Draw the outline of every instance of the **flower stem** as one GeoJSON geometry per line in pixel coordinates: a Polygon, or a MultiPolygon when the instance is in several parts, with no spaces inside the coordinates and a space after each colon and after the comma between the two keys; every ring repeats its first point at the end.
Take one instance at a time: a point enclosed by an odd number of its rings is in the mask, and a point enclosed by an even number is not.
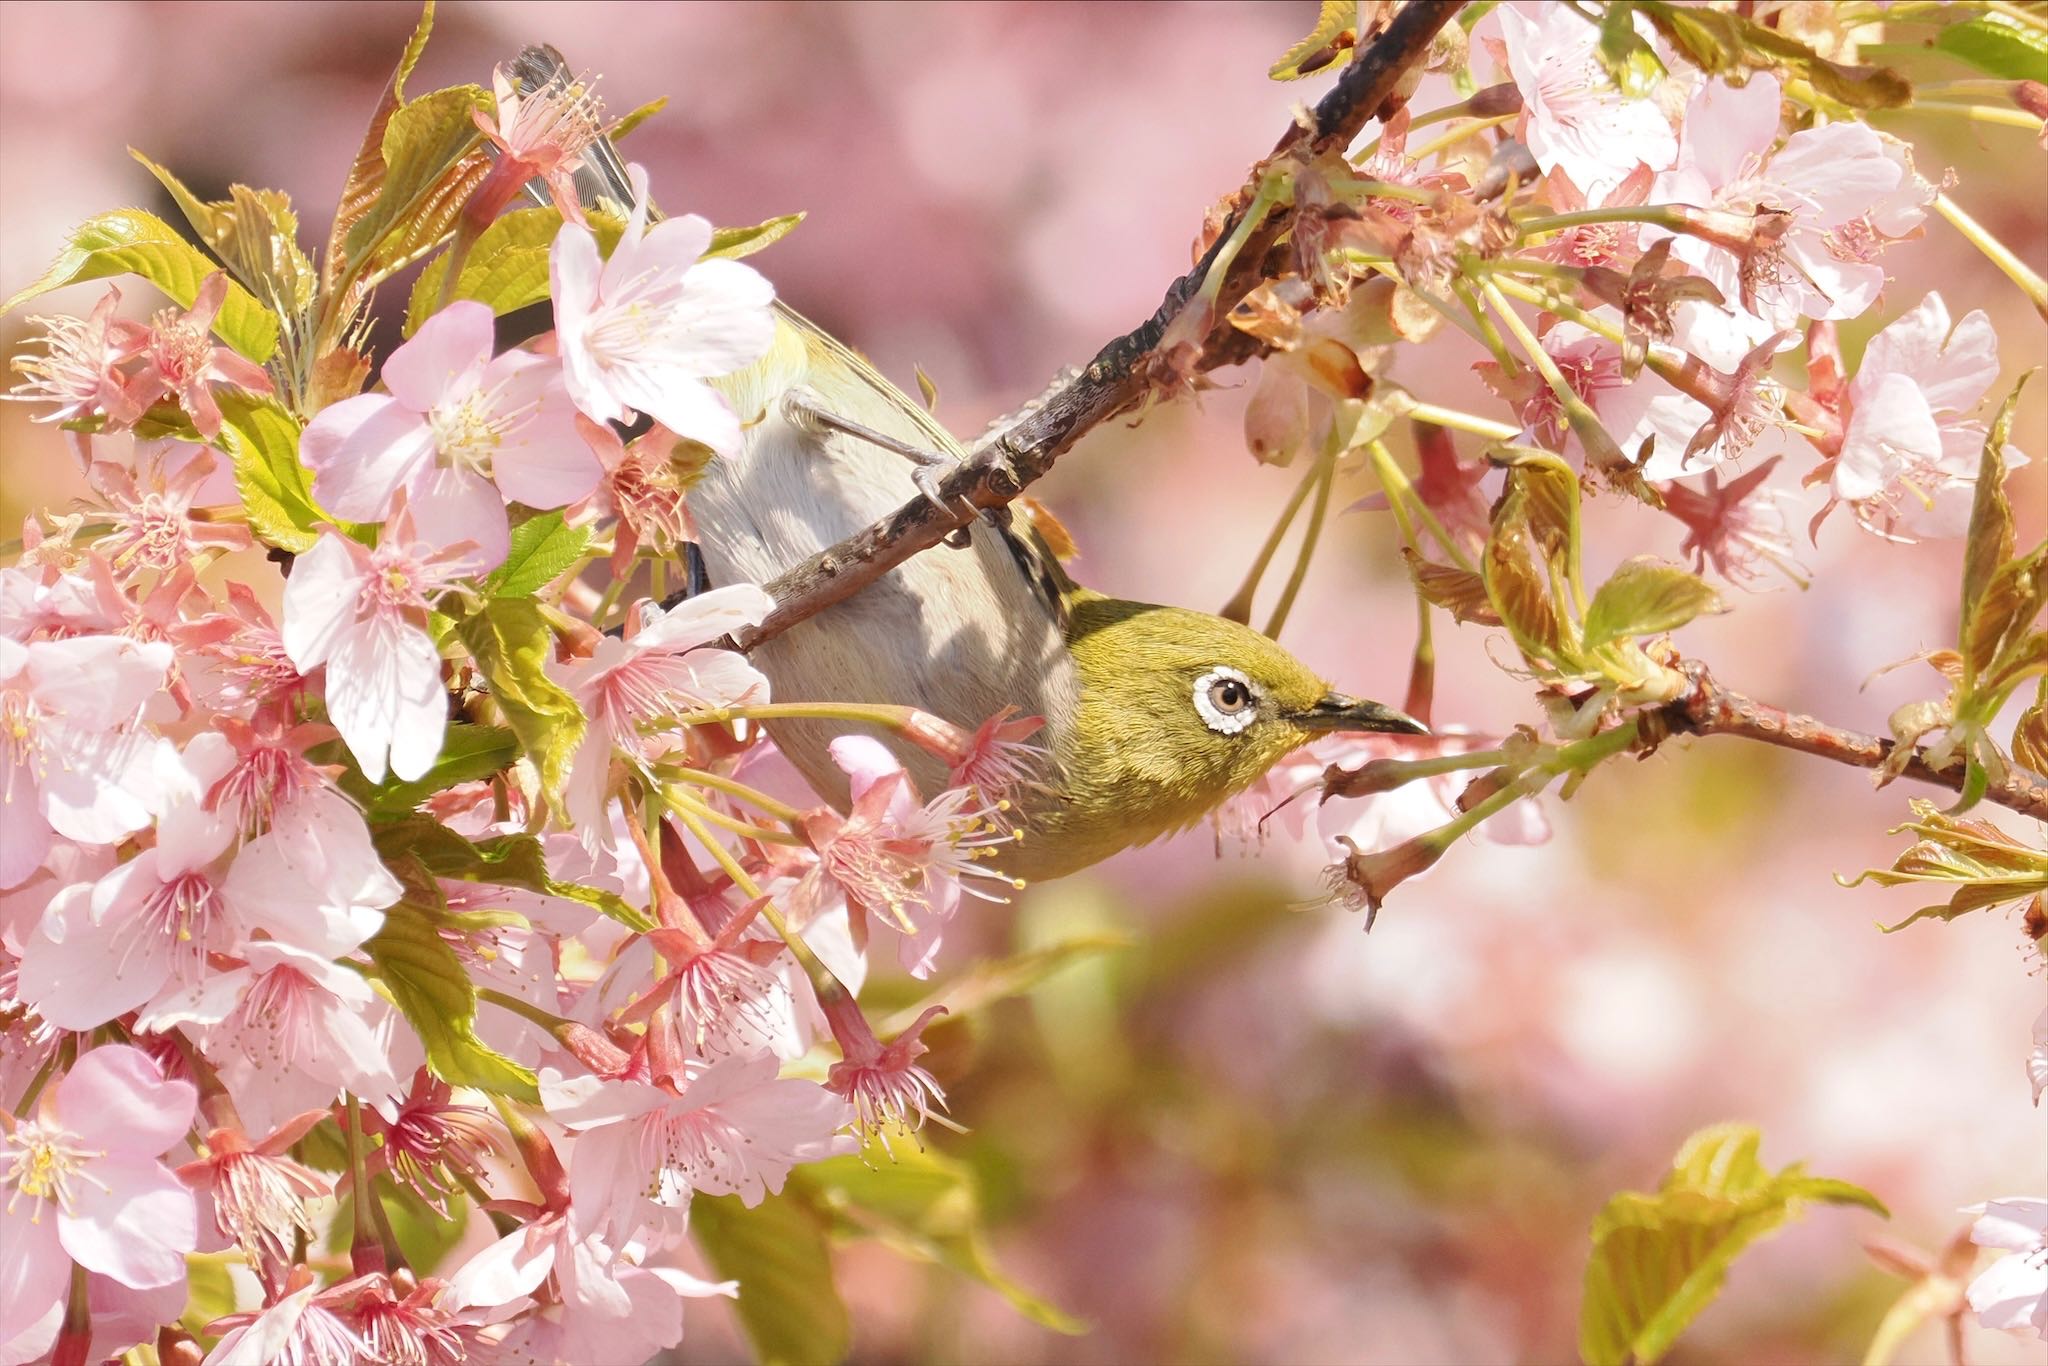
{"type": "Polygon", "coordinates": [[[727,776],[693,768],[663,766],[659,770],[662,776],[674,781],[719,791],[757,808],[785,824],[793,824],[802,819],[804,813],[799,808],[780,801],[764,792],[727,776]]]}
{"type": "MultiPolygon", "coordinates": [[[[1477,573],[1477,567],[1415,490],[1412,483],[1382,442],[1376,440],[1368,444],[1367,451],[1374,464],[1375,473],[1388,494],[1390,505],[1398,505],[1403,499],[1419,515],[1425,525],[1458,567],[1468,572],[1477,573]]],[[[1419,410],[1409,412],[1411,417],[1418,417],[1419,410]]]]}
{"type": "Polygon", "coordinates": [[[1634,206],[1608,206],[1526,218],[1516,224],[1517,241],[1557,232],[1573,227],[1625,222],[1643,223],[1663,226],[1675,231],[1680,230],[1683,223],[1680,205],[1638,205],[1634,206]]]}
{"type": "Polygon", "coordinates": [[[1219,611],[1218,615],[1241,624],[1248,624],[1256,590],[1294,519],[1316,481],[1320,464],[1310,466],[1296,486],[1267,537],[1240,587],[1219,611]]]}
{"type": "Polygon", "coordinates": [[[347,1095],[344,1126],[353,1200],[353,1229],[350,1253],[354,1274],[365,1275],[386,1270],[388,1265],[382,1242],[374,1226],[370,1205],[376,1198],[367,1170],[365,1146],[366,1140],[362,1127],[359,1099],[352,1093],[347,1095]]]}
{"type": "Polygon", "coordinates": [[[1335,475],[1337,434],[1334,427],[1316,466],[1316,491],[1294,567],[1270,616],[1264,633],[1270,638],[1277,638],[1305,581],[1309,566],[1317,546],[1330,501],[1335,475]]]}
{"type": "Polygon", "coordinates": [[[720,865],[744,895],[760,903],[760,915],[785,942],[804,971],[821,1003],[840,998],[851,999],[852,995],[787,921],[771,899],[767,898],[741,863],[686,809],[676,809],[674,813],[720,865]]]}
{"type": "Polygon", "coordinates": [[[717,708],[688,713],[673,719],[672,724],[682,726],[722,723],[737,719],[756,721],[783,719],[815,719],[847,721],[872,725],[892,731],[900,731],[910,724],[912,709],[904,706],[886,704],[820,703],[769,703],[717,708]]]}
{"type": "Polygon", "coordinates": [[[1934,201],[1935,210],[1960,232],[2019,287],[2043,318],[2048,320],[2048,282],[2024,263],[2014,252],[1980,224],[1945,194],[1938,194],[1934,201]]]}
{"type": "Polygon", "coordinates": [[[744,821],[720,811],[692,796],[663,789],[660,794],[662,802],[667,809],[678,814],[686,806],[701,819],[741,837],[759,842],[798,846],[806,843],[801,837],[786,830],[777,830],[744,821]]]}
{"type": "Polygon", "coordinates": [[[1415,421],[1427,422],[1437,426],[1463,431],[1494,441],[1510,440],[1521,430],[1514,426],[1442,406],[1418,402],[1404,411],[1404,415],[1415,421]]]}
{"type": "Polygon", "coordinates": [[[1449,147],[1487,130],[1513,121],[1520,116],[1518,112],[1478,119],[1456,126],[1414,150],[1405,154],[1413,161],[1419,163],[1449,147]]]}

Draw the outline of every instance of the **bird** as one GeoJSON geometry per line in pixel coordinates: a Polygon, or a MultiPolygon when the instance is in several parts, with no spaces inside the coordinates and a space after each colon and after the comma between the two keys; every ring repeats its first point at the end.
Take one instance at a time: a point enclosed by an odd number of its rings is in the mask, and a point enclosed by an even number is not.
{"type": "MultiPolygon", "coordinates": [[[[1017,838],[988,849],[994,870],[1020,883],[1051,880],[1193,825],[1300,747],[1330,732],[1426,733],[1426,727],[1390,706],[1341,694],[1277,642],[1245,625],[1199,610],[1112,598],[1075,582],[1032,522],[1008,505],[982,512],[963,539],[912,557],[860,591],[749,651],[778,701],[907,704],[968,729],[1008,709],[1043,719],[1040,779],[1020,786],[1007,822],[1017,838]]],[[[707,460],[688,492],[694,540],[711,583],[764,583],[935,488],[931,473],[967,455],[955,436],[865,359],[778,299],[773,343],[747,370],[712,381],[743,422],[743,449],[707,460]]],[[[765,723],[778,748],[827,801],[845,810],[850,785],[829,751],[844,723],[785,718],[765,723]]],[[[586,204],[632,202],[624,165],[607,138],[589,148],[576,180],[586,204]]],[[[899,735],[879,734],[927,795],[949,779],[945,763],[899,735]]],[[[574,79],[554,48],[526,48],[512,68],[528,90],[574,79]]]]}

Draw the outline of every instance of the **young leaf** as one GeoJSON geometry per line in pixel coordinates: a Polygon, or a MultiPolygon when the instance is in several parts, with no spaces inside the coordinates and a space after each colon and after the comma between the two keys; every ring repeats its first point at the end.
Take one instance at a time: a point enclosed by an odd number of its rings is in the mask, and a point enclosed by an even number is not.
{"type": "Polygon", "coordinates": [[[1485,588],[1495,613],[1515,637],[1517,645],[1532,659],[1546,663],[1555,662],[1563,646],[1562,622],[1548,577],[1540,566],[1526,519],[1518,519],[1496,526],[1483,551],[1482,566],[1485,588]]]}
{"type": "Polygon", "coordinates": [[[425,0],[420,16],[360,144],[338,204],[323,261],[322,288],[333,289],[341,277],[346,258],[343,246],[346,237],[380,199],[386,170],[382,147],[388,122],[404,102],[404,85],[426,47],[434,19],[434,0],[425,0]]]}
{"type": "Polygon", "coordinates": [[[1321,0],[1317,22],[1309,34],[1290,48],[1269,70],[1270,78],[1276,80],[1295,80],[1327,68],[1333,63],[1348,59],[1347,55],[1355,44],[1359,10],[1358,0],[1321,0]]]}
{"type": "Polygon", "coordinates": [[[612,123],[605,133],[616,144],[648,119],[662,111],[669,102],[668,97],[662,95],[630,111],[612,123]]]}
{"type": "Polygon", "coordinates": [[[823,1217],[789,1194],[770,1196],[750,1210],[735,1196],[711,1197],[699,1195],[691,1203],[690,1231],[717,1275],[739,1281],[738,1316],[762,1366],[802,1366],[843,1360],[850,1346],[850,1319],[836,1287],[823,1217]]]}
{"type": "Polygon", "coordinates": [[[365,944],[377,977],[421,1039],[431,1071],[447,1082],[530,1102],[538,1102],[536,1079],[530,1070],[496,1052],[478,1038],[474,1028],[476,997],[474,988],[453,948],[440,936],[429,911],[408,898],[386,912],[383,928],[365,944]]]}
{"type": "Polygon", "coordinates": [[[224,418],[221,439],[232,459],[235,478],[252,531],[267,544],[296,553],[310,548],[317,538],[316,527],[331,520],[312,499],[310,474],[298,459],[299,422],[273,400],[236,391],[222,391],[217,398],[224,418]]]}
{"type": "Polygon", "coordinates": [[[2004,13],[1989,12],[1944,26],[1934,38],[1935,47],[1989,74],[2006,79],[2048,83],[2048,33],[2004,13]]]}
{"type": "Polygon", "coordinates": [[[1722,610],[1721,598],[1702,578],[1676,566],[1643,556],[1626,562],[1597,590],[1584,619],[1585,643],[1589,650],[1619,639],[1662,633],[1677,629],[1702,614],[1722,610]]]}
{"type": "Polygon", "coordinates": [[[1718,1124],[1689,1137],[1657,1193],[1622,1192],[1612,1197],[1594,1221],[1580,1321],[1579,1353],[1590,1366],[1653,1363],[1672,1347],[1683,1330],[1717,1295],[1729,1266],[1747,1246],[1791,1220],[1805,1201],[1858,1205],[1884,1216],[1887,1212],[1874,1195],[1848,1183],[1806,1176],[1797,1164],[1773,1175],[1758,1161],[1759,1132],[1747,1126],[1718,1124]]]}
{"type": "Polygon", "coordinates": [[[1484,580],[1479,574],[1426,560],[1410,547],[1402,547],[1402,553],[1418,593],[1427,601],[1450,612],[1460,622],[1489,625],[1502,625],[1488,598],[1484,580]]]}
{"type": "Polygon", "coordinates": [[[1962,819],[1937,809],[1931,802],[1916,798],[1911,803],[1916,820],[1891,832],[1913,831],[1921,838],[1898,856],[1890,870],[1869,869],[1852,879],[1837,879],[1843,886],[1854,887],[1868,880],[1884,887],[1917,884],[1946,885],[1953,889],[1947,903],[1923,907],[1899,923],[1883,927],[1888,934],[1923,919],[1950,920],[1969,912],[2019,900],[2048,891],[2048,854],[2033,849],[1986,822],[1962,819]]]}
{"type": "MultiPolygon", "coordinates": [[[[190,307],[206,277],[219,267],[157,216],[135,208],[98,214],[74,230],[64,250],[43,275],[0,305],[0,313],[8,313],[29,300],[64,285],[127,273],[143,276],[183,307],[190,307]]],[[[225,343],[247,359],[261,364],[276,350],[278,318],[232,280],[212,329],[225,343]]]]}
{"type": "Polygon", "coordinates": [[[1090,1326],[1014,1283],[997,1267],[989,1250],[973,1174],[966,1166],[927,1147],[904,1145],[894,1152],[871,1148],[866,1154],[837,1157],[802,1167],[791,1179],[814,1193],[817,1204],[836,1213],[845,1232],[874,1236],[900,1255],[945,1266],[993,1289],[1025,1317],[1056,1332],[1075,1336],[1090,1331],[1090,1326]]]}
{"type": "Polygon", "coordinates": [[[447,727],[438,757],[425,774],[410,783],[389,776],[384,783],[372,786],[361,778],[360,771],[349,767],[338,780],[344,791],[361,803],[372,818],[405,814],[414,810],[421,801],[449,787],[490,777],[509,767],[520,756],[517,737],[505,727],[459,722],[447,727]]]}
{"type": "Polygon", "coordinates": [[[1903,107],[1913,98],[1910,83],[1896,71],[1881,67],[1853,66],[1828,60],[1792,36],[1730,12],[1661,0],[1639,0],[1636,8],[1690,60],[1709,74],[1741,74],[1749,70],[1776,69],[1806,79],[1820,95],[1850,109],[1866,110],[1903,107]]]}
{"type": "MultiPolygon", "coordinates": [[[[443,179],[460,182],[472,174],[463,164],[482,138],[471,114],[488,107],[488,94],[474,85],[442,89],[405,104],[390,115],[380,141],[385,172],[375,202],[349,230],[342,245],[349,263],[358,263],[380,258],[393,269],[416,250],[424,250],[446,233],[461,200],[448,207],[451,191],[443,179]],[[396,244],[386,244],[396,234],[396,244]]],[[[479,159],[473,174],[480,177],[483,167],[479,159]]]]}
{"type": "Polygon", "coordinates": [[[753,226],[716,228],[704,256],[736,259],[751,255],[779,241],[798,227],[807,215],[802,212],[779,216],[753,226]]]}
{"type": "Polygon", "coordinates": [[[457,635],[468,648],[493,697],[539,774],[541,786],[551,802],[558,803],[570,760],[586,729],[586,719],[574,698],[546,675],[545,663],[553,651],[553,637],[536,603],[529,598],[486,599],[479,611],[461,623],[457,635]]]}
{"type": "Polygon", "coordinates": [[[1610,2],[1602,16],[1597,50],[1602,66],[1624,95],[1637,98],[1648,96],[1667,74],[1662,63],[1651,46],[1634,29],[1632,5],[1610,2]]]}
{"type": "Polygon", "coordinates": [[[230,186],[228,201],[202,202],[168,170],[131,147],[130,154],[160,181],[178,204],[204,245],[226,265],[232,275],[273,308],[297,316],[311,304],[317,282],[313,266],[297,243],[297,219],[287,195],[280,191],[252,189],[239,183],[230,186]]]}
{"type": "Polygon", "coordinates": [[[547,873],[544,850],[538,839],[529,835],[508,835],[472,842],[424,814],[407,816],[381,825],[374,834],[377,848],[389,863],[411,858],[435,878],[476,882],[517,888],[577,901],[637,931],[653,928],[650,918],[614,893],[556,880],[547,873]]]}
{"type": "MultiPolygon", "coordinates": [[[[561,224],[559,212],[550,206],[513,210],[492,221],[473,245],[449,300],[483,301],[499,316],[547,299],[549,288],[549,251],[561,224]]],[[[425,267],[409,295],[404,331],[408,337],[439,307],[449,263],[445,254],[425,267]]]]}
{"type": "Polygon", "coordinates": [[[507,560],[484,581],[491,595],[502,598],[529,597],[567,570],[583,554],[591,535],[586,527],[565,525],[561,511],[550,511],[529,519],[511,532],[507,560]]]}

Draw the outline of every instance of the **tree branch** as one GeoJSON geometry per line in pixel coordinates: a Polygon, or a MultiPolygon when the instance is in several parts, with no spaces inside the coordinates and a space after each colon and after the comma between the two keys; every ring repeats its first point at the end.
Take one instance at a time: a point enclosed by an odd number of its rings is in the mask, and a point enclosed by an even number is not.
{"type": "MultiPolygon", "coordinates": [[[[1051,469],[1058,457],[1100,422],[1143,401],[1157,385],[1152,362],[1168,327],[1201,288],[1223,244],[1237,227],[1265,165],[1278,156],[1321,153],[1345,147],[1393,96],[1402,77],[1423,57],[1436,34],[1462,6],[1463,0],[1409,0],[1379,37],[1361,51],[1314,110],[1312,129],[1295,123],[1280,139],[1272,156],[1255,169],[1235,211],[1196,266],[1172,284],[1154,315],[1137,329],[1108,343],[1076,376],[1053,391],[1020,420],[982,443],[938,484],[943,509],[919,496],[882,520],[814,556],[765,585],[778,604],[760,625],[735,635],[735,644],[746,650],[858,592],[895,566],[973,522],[982,510],[1004,506],[1051,469]]],[[[1284,219],[1271,213],[1249,233],[1217,298],[1215,316],[1220,321],[1263,278],[1262,262],[1283,231],[1284,219]]],[[[1222,322],[1205,340],[1196,371],[1225,364],[1229,325],[1222,322]]]]}
{"type": "MultiPolygon", "coordinates": [[[[1674,733],[1737,736],[1874,771],[1884,765],[1895,750],[1895,741],[1839,728],[1720,687],[1703,664],[1690,660],[1680,666],[1693,685],[1686,695],[1665,705],[1656,713],[1674,733]]],[[[2039,820],[2048,821],[2048,787],[2015,766],[2003,781],[1990,786],[1984,799],[2039,820]]],[[[1902,771],[1905,776],[1960,793],[1966,768],[1959,759],[1937,768],[1929,763],[1918,749],[1902,771]]]]}

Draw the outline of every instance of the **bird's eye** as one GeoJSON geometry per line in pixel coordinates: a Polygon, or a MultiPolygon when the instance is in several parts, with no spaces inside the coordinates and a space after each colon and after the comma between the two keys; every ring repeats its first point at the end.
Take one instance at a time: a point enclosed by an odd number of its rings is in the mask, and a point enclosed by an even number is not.
{"type": "Polygon", "coordinates": [[[1196,680],[1193,691],[1193,704],[1208,728],[1221,734],[1233,735],[1245,730],[1257,717],[1258,694],[1248,679],[1236,670],[1218,666],[1196,680]]]}

